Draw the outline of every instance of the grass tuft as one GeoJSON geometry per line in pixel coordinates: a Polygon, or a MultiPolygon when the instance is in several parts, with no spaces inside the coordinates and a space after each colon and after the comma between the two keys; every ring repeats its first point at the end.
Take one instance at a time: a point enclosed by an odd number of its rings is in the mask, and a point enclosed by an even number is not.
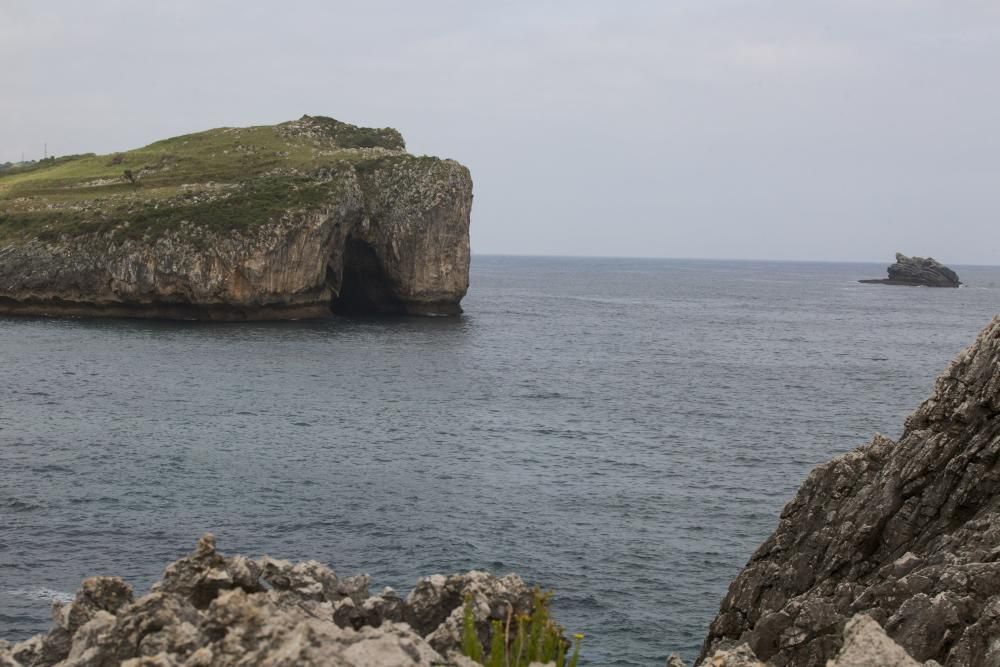
{"type": "Polygon", "coordinates": [[[405,144],[398,131],[388,128],[363,128],[329,118],[306,116],[299,120],[278,125],[241,128],[222,128],[165,139],[135,150],[105,155],[85,154],[48,159],[25,165],[15,165],[0,171],[0,243],[23,241],[32,238],[49,239],[114,230],[126,237],[159,236],[190,222],[211,231],[252,228],[292,209],[319,205],[338,190],[335,182],[356,165],[371,172],[409,159],[420,160],[402,152],[405,144]]]}
{"type": "Polygon", "coordinates": [[[484,659],[482,645],[479,640],[470,596],[466,596],[463,619],[462,650],[464,655],[485,667],[526,667],[533,662],[547,663],[554,662],[557,667],[578,667],[583,634],[574,635],[573,653],[568,664],[565,657],[569,644],[565,639],[562,627],[554,622],[549,611],[550,593],[543,593],[536,588],[532,613],[508,617],[506,624],[497,619],[490,622],[491,631],[490,652],[484,659]],[[511,633],[512,621],[515,625],[513,637],[511,633]]]}

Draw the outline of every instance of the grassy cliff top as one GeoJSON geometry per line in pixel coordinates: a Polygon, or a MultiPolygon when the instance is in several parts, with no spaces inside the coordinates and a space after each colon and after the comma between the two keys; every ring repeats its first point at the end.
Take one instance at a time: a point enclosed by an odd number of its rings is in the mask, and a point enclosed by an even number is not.
{"type": "Polygon", "coordinates": [[[406,156],[403,138],[395,129],[362,128],[325,117],[304,116],[298,120],[276,125],[241,128],[220,128],[159,141],[139,149],[108,155],[89,154],[56,158],[0,171],[0,242],[37,238],[51,240],[65,235],[114,230],[133,238],[157,233],[188,223],[226,229],[264,223],[280,212],[314,203],[329,195],[330,183],[309,176],[323,169],[376,168],[381,162],[406,156]]]}

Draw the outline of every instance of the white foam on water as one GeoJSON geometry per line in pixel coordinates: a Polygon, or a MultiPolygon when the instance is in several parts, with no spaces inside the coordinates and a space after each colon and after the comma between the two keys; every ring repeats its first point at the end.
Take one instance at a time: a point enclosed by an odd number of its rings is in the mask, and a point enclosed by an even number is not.
{"type": "Polygon", "coordinates": [[[9,595],[26,599],[33,601],[67,603],[75,599],[73,594],[43,587],[36,588],[12,590],[4,591],[9,595]]]}

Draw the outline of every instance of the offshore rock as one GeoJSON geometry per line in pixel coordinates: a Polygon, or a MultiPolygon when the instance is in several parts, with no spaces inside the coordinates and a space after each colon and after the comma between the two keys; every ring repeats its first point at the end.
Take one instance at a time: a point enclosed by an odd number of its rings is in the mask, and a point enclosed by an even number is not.
{"type": "Polygon", "coordinates": [[[962,284],[955,272],[932,258],[908,257],[900,253],[896,253],[896,262],[887,268],[888,279],[865,279],[858,282],[894,285],[940,287],[948,287],[957,288],[962,284]]]}
{"type": "Polygon", "coordinates": [[[0,667],[199,667],[257,665],[268,667],[337,665],[346,667],[451,665],[461,667],[471,664],[459,654],[464,600],[471,597],[480,639],[489,642],[492,618],[506,619],[516,613],[531,613],[534,593],[515,575],[499,578],[480,572],[423,579],[404,601],[390,589],[369,597],[367,577],[339,578],[332,570],[314,561],[296,563],[265,557],[254,561],[241,556],[226,557],[217,552],[212,535],[203,536],[192,554],[168,566],[162,578],[147,595],[134,600],[131,588],[115,576],[87,579],[71,603],[54,607],[51,631],[12,646],[0,641],[0,667]]]}
{"type": "Polygon", "coordinates": [[[933,660],[949,667],[988,667],[1000,664],[1000,316],[981,332],[973,345],[959,355],[937,381],[933,395],[906,420],[904,432],[897,443],[879,434],[868,444],[816,468],[782,512],[777,530],[760,546],[740,575],[732,582],[703,647],[702,658],[731,643],[747,643],[759,659],[776,666],[822,667],[840,651],[847,621],[860,612],[872,617],[917,662],[933,660]]]}
{"type": "Polygon", "coordinates": [[[274,126],[219,129],[170,139],[114,156],[74,156],[0,172],[0,314],[145,317],[216,320],[289,319],[358,313],[441,315],[461,313],[459,304],[468,289],[469,237],[472,183],[468,169],[454,161],[409,155],[396,130],[360,128],[325,117],[308,117],[274,126]]]}

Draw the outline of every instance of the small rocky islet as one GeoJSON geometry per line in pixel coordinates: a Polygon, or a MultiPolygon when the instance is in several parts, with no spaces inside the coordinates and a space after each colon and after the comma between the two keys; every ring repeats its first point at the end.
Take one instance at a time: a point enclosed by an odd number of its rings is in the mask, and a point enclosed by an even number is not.
{"type": "Polygon", "coordinates": [[[931,257],[909,257],[901,253],[895,253],[895,263],[887,267],[888,278],[880,279],[862,279],[857,282],[872,284],[958,288],[962,284],[957,274],[952,270],[931,257]]]}
{"type": "Polygon", "coordinates": [[[221,128],[159,141],[141,149],[101,156],[91,154],[49,159],[0,171],[0,315],[99,316],[224,320],[299,319],[358,313],[456,315],[468,286],[470,216],[473,184],[468,169],[455,161],[407,154],[401,133],[391,128],[363,128],[320,116],[304,116],[298,120],[271,126],[221,128]]]}
{"type": "MultiPolygon", "coordinates": [[[[877,434],[871,442],[814,469],[782,513],[777,527],[732,583],[704,643],[699,664],[718,667],[995,667],[1000,661],[1000,317],[996,317],[936,381],[934,392],[906,421],[903,435],[897,442],[877,434]]],[[[517,575],[499,577],[481,572],[425,578],[403,599],[390,589],[372,597],[367,577],[342,578],[316,561],[295,564],[266,557],[221,556],[211,536],[204,536],[192,554],[170,565],[149,594],[135,599],[131,588],[116,576],[86,579],[72,603],[54,606],[52,630],[15,645],[0,642],[0,667],[206,667],[210,665],[475,666],[461,651],[466,626],[488,647],[495,621],[531,613],[538,599],[517,575]]],[[[680,657],[670,656],[667,667],[684,666],[680,657]]]]}

